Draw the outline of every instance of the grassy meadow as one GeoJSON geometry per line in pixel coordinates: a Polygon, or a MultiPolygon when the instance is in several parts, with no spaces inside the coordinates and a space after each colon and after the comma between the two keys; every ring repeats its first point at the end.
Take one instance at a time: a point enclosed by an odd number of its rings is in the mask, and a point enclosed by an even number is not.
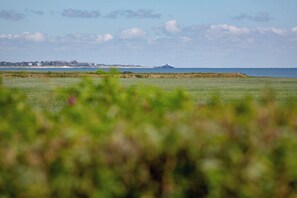
{"type": "MultiPolygon", "coordinates": [[[[266,90],[273,90],[277,101],[281,103],[285,103],[292,97],[297,97],[297,79],[269,78],[254,78],[251,77],[247,78],[121,78],[120,83],[124,86],[140,85],[147,86],[159,87],[166,92],[170,92],[176,89],[182,89],[187,92],[195,103],[200,104],[205,104],[214,95],[219,94],[225,102],[233,100],[241,99],[246,96],[251,96],[258,100],[261,98],[266,90]]],[[[64,103],[56,98],[58,88],[69,87],[80,82],[80,78],[67,78],[63,77],[45,78],[21,78],[13,77],[11,78],[3,78],[3,83],[5,87],[11,88],[15,88],[26,95],[28,103],[34,107],[39,109],[43,109],[53,111],[57,111],[64,103]]],[[[101,78],[94,78],[95,82],[99,82],[101,78]]]]}

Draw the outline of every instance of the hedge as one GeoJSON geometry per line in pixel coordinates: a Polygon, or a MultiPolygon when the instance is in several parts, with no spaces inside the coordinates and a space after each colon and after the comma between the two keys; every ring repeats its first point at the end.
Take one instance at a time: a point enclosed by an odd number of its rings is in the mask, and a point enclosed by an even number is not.
{"type": "Polygon", "coordinates": [[[274,101],[273,94],[268,91],[260,102],[248,97],[233,102],[223,103],[219,96],[212,97],[207,105],[195,105],[185,92],[180,89],[168,94],[157,88],[137,86],[122,87],[115,78],[104,78],[98,85],[88,78],[74,87],[63,90],[60,95],[65,101],[65,105],[61,111],[55,114],[36,111],[24,102],[24,96],[13,90],[0,86],[0,197],[297,197],[297,106],[295,102],[279,104],[274,101]]]}

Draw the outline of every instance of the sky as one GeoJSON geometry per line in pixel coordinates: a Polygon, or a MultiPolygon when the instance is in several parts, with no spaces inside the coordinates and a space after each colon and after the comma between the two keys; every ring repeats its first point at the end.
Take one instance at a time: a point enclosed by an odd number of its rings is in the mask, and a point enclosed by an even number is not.
{"type": "Polygon", "coordinates": [[[74,60],[82,62],[89,62],[109,64],[130,64],[148,66],[159,66],[167,63],[177,67],[225,67],[229,68],[236,67],[265,67],[297,67],[297,0],[291,0],[138,0],[53,0],[49,1],[31,0],[0,0],[0,61],[8,61],[15,62],[19,61],[74,60]]]}

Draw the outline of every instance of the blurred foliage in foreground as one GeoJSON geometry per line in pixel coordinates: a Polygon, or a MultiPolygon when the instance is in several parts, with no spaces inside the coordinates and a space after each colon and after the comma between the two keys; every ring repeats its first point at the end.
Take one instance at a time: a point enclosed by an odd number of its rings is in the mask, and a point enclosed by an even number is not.
{"type": "Polygon", "coordinates": [[[24,101],[23,96],[0,85],[0,197],[297,197],[297,108],[296,103],[289,103],[283,106],[275,103],[272,92],[265,93],[260,103],[248,98],[231,103],[222,103],[219,97],[215,97],[205,106],[195,106],[182,90],[167,94],[158,89],[136,86],[124,88],[119,85],[116,79],[108,78],[96,85],[90,80],[84,80],[78,85],[63,92],[62,96],[68,103],[57,115],[33,111],[24,101]]]}

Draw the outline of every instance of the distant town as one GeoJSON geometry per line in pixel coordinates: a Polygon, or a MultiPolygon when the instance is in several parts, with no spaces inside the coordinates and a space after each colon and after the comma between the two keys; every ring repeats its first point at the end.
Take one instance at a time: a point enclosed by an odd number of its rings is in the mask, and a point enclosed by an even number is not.
{"type": "Polygon", "coordinates": [[[28,67],[33,68],[52,67],[63,67],[68,68],[66,67],[73,68],[75,67],[80,68],[104,68],[108,67],[108,68],[112,67],[119,68],[173,68],[173,66],[168,65],[168,64],[160,66],[150,66],[134,65],[114,64],[101,64],[85,62],[79,62],[75,60],[71,60],[73,61],[32,61],[12,62],[8,62],[4,61],[0,62],[0,67],[28,67]]]}
{"type": "Polygon", "coordinates": [[[101,64],[85,62],[79,62],[75,60],[71,60],[73,61],[32,61],[12,62],[8,62],[4,61],[0,62],[0,66],[3,67],[95,67],[93,68],[100,67],[131,67],[135,68],[140,67],[144,67],[140,65],[132,65],[112,64],[101,64]]]}

